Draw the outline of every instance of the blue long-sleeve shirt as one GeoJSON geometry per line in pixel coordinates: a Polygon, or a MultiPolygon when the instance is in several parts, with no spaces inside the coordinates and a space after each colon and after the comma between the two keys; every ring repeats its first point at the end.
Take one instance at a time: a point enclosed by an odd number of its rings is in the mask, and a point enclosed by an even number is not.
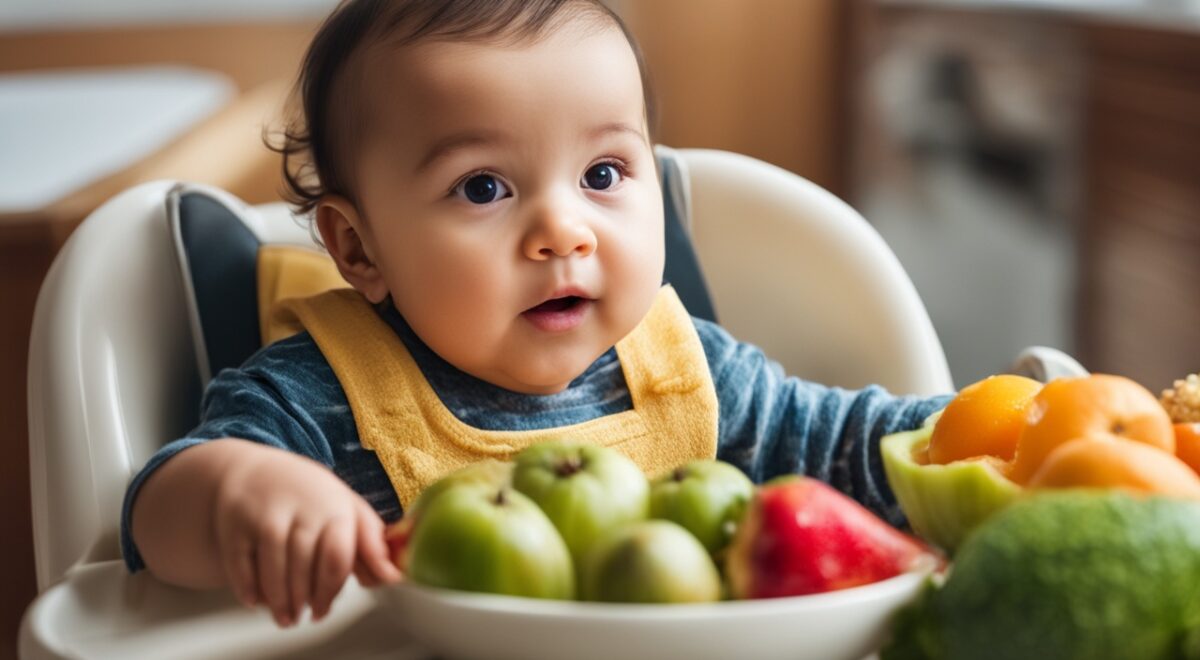
{"type": "MultiPolygon", "coordinates": [[[[893,396],[876,385],[852,392],[788,377],[755,346],[737,341],[717,324],[693,318],[705,353],[719,402],[717,457],[741,468],[756,484],[782,474],[803,473],[830,483],[893,524],[902,524],[904,520],[884,477],[877,443],[883,435],[917,427],[928,415],[947,404],[949,395],[926,398],[893,396]]],[[[145,479],[165,461],[185,448],[218,438],[235,437],[289,450],[323,463],[361,495],[389,522],[401,516],[400,504],[386,474],[374,453],[362,447],[346,396],[334,372],[310,335],[305,332],[263,348],[237,369],[224,369],[210,382],[202,400],[200,425],[186,436],[163,446],[134,478],[126,491],[121,528],[122,554],[131,572],[145,566],[129,532],[132,502],[145,479]]],[[[427,347],[389,304],[379,312],[403,341],[429,383],[450,411],[470,426],[490,430],[525,430],[564,426],[631,409],[632,402],[615,349],[610,349],[560,393],[549,395],[522,394],[500,388],[456,369],[427,347]]]]}

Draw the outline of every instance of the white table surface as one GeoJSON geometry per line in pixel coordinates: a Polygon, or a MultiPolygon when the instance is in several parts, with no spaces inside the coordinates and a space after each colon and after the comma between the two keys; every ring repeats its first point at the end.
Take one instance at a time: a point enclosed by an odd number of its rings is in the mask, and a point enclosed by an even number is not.
{"type": "Polygon", "coordinates": [[[177,66],[147,66],[126,68],[63,70],[0,74],[0,214],[36,211],[98,180],[129,167],[171,143],[228,104],[237,95],[235,84],[223,74],[177,66]]]}

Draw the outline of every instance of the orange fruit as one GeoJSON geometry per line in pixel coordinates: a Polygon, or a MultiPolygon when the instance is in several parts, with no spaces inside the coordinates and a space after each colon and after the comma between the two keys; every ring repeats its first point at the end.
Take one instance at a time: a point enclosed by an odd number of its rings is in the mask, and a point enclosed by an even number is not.
{"type": "Polygon", "coordinates": [[[1025,424],[1025,412],[1030,402],[1043,386],[1037,381],[1016,375],[994,375],[963,388],[947,406],[935,426],[928,445],[929,463],[942,464],[983,456],[993,456],[1007,461],[1013,459],[1019,435],[1025,424]]]}
{"type": "Polygon", "coordinates": [[[1174,427],[1175,441],[1175,452],[1176,456],[1195,471],[1200,474],[1200,423],[1175,423],[1174,427]]]}
{"type": "Polygon", "coordinates": [[[1067,441],[1053,449],[1029,481],[1029,488],[1066,488],[1077,487],[1116,488],[1183,498],[1200,499],[1200,477],[1186,464],[1175,456],[1149,444],[1123,439],[1117,436],[1094,435],[1067,441]]]}
{"type": "Polygon", "coordinates": [[[1018,438],[1016,454],[1008,477],[1019,484],[1026,484],[1041,465],[1046,456],[1061,444],[1077,438],[1114,436],[1147,444],[1174,455],[1175,447],[1174,431],[1169,417],[1155,396],[1142,386],[1125,377],[1097,374],[1085,377],[1057,379],[1045,385],[1034,398],[1026,412],[1026,423],[1018,438]]]}

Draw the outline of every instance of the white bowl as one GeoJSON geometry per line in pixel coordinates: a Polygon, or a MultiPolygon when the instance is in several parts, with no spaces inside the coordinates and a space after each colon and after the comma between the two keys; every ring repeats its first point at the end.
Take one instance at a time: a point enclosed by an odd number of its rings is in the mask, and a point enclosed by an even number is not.
{"type": "Polygon", "coordinates": [[[772,599],[669,605],[617,604],[543,600],[429,588],[409,582],[373,589],[383,609],[410,635],[438,655],[452,660],[625,660],[680,658],[691,660],[729,660],[736,658],[803,660],[858,660],[875,652],[887,638],[894,613],[917,596],[934,566],[930,561],[918,569],[881,582],[823,594],[772,599]]]}

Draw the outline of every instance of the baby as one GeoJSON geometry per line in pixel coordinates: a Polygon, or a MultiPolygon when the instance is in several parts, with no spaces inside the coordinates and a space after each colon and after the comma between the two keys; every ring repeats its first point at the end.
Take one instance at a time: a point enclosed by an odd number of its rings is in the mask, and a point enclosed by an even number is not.
{"type": "Polygon", "coordinates": [[[486,457],[507,457],[534,442],[561,437],[615,446],[652,473],[693,458],[716,457],[735,464],[758,482],[783,473],[805,473],[830,482],[896,524],[902,520],[881,472],[878,441],[883,434],[916,427],[949,399],[895,398],[876,386],[852,392],[788,378],[756,348],[736,341],[717,325],[689,317],[671,288],[664,285],[664,217],[640,55],[620,20],[596,0],[348,0],[324,23],[307,53],[300,82],[305,122],[289,134],[285,155],[306,157],[315,176],[288,177],[299,210],[309,212],[340,273],[353,288],[288,303],[282,311],[305,331],[262,349],[239,368],[220,372],[205,391],[200,426],[160,450],[128,487],[122,523],[123,554],[131,571],[146,568],[166,582],[197,588],[228,586],[245,605],[266,605],[280,626],[294,625],[306,607],[320,620],[351,573],[368,586],[400,579],[386,552],[382,531],[424,485],[453,468],[486,457]]]}

